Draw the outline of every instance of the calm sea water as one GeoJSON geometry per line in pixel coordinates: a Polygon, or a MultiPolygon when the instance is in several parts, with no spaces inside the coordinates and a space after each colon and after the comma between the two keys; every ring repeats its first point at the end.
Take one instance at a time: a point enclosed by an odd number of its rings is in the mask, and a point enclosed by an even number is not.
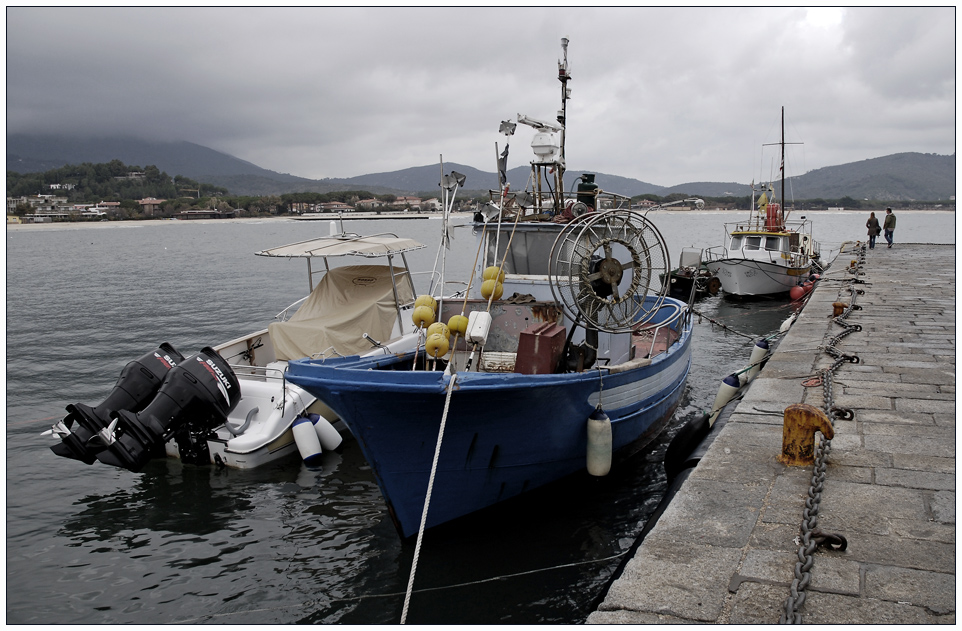
{"type": "MultiPolygon", "coordinates": [[[[220,470],[158,459],[139,474],[60,458],[47,449],[54,439],[39,436],[74,402],[97,404],[111,388],[124,364],[167,340],[186,355],[264,326],[276,313],[308,292],[304,262],[255,258],[253,251],[327,233],[328,223],[268,220],[239,222],[157,222],[149,225],[101,224],[8,228],[6,235],[7,286],[6,375],[7,622],[18,624],[178,623],[398,623],[415,546],[399,541],[373,478],[355,442],[349,438],[337,453],[327,453],[322,470],[308,470],[296,458],[254,471],[220,470]]],[[[671,426],[659,441],[602,480],[579,476],[425,534],[408,623],[580,623],[590,612],[661,498],[666,483],[662,463],[667,442],[683,423],[710,407],[722,377],[748,363],[751,341],[703,322],[696,324],[692,369],[684,399],[671,426]]],[[[795,307],[782,300],[734,301],[719,296],[698,303],[698,311],[752,337],[773,333],[795,307]]],[[[742,214],[665,212],[650,216],[667,239],[673,261],[682,246],[708,247],[721,243],[723,223],[742,218],[742,214]]],[[[386,231],[416,238],[430,246],[409,258],[413,269],[430,269],[436,256],[441,222],[432,220],[345,221],[347,230],[363,233],[386,231]]],[[[899,213],[898,242],[955,243],[953,213],[899,213]]],[[[811,213],[824,254],[847,240],[863,239],[866,213],[811,213]]],[[[470,237],[459,230],[448,260],[448,279],[466,271],[474,260],[470,237]]]]}

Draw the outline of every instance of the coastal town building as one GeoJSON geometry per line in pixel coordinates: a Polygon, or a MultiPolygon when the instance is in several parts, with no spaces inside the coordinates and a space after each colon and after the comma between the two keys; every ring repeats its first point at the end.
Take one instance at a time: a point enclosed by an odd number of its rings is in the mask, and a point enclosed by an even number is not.
{"type": "Polygon", "coordinates": [[[398,196],[391,205],[395,207],[404,207],[408,206],[413,209],[417,210],[420,209],[421,200],[419,197],[409,196],[398,196]]]}
{"type": "Polygon", "coordinates": [[[157,199],[152,197],[148,197],[137,201],[142,211],[146,215],[152,215],[161,210],[161,205],[167,201],[166,199],[157,199]]]}

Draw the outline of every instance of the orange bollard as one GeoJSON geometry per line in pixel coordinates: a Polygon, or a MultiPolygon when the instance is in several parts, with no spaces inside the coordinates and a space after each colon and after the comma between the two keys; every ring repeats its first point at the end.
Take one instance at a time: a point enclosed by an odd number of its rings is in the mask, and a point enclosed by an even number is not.
{"type": "Polygon", "coordinates": [[[821,410],[810,405],[798,403],[787,406],[784,411],[782,452],[776,459],[787,466],[805,466],[814,464],[815,432],[820,431],[826,439],[834,438],[834,429],[827,415],[821,410]]]}
{"type": "Polygon", "coordinates": [[[849,306],[848,303],[840,302],[833,302],[833,317],[837,317],[841,315],[844,311],[849,306]]]}

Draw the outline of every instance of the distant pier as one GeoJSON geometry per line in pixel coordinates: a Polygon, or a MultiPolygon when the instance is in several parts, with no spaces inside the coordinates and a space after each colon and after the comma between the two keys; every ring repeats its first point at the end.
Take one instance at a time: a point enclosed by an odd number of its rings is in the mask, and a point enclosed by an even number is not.
{"type": "Polygon", "coordinates": [[[719,434],[586,623],[593,624],[689,623],[772,624],[785,620],[811,624],[955,624],[956,597],[955,498],[956,375],[955,246],[897,243],[891,249],[882,242],[867,252],[857,277],[844,271],[857,256],[855,245],[843,250],[719,434]],[[828,443],[820,480],[816,465],[786,466],[776,459],[782,451],[784,409],[802,403],[822,410],[827,396],[839,410],[853,412],[854,418],[833,418],[834,437],[828,443]],[[851,288],[861,289],[844,321],[862,329],[847,334],[835,346],[845,356],[832,373],[830,394],[812,380],[837,360],[822,349],[844,330],[834,319],[833,303],[852,304],[851,288]],[[821,544],[812,551],[802,538],[803,517],[821,544]]]}

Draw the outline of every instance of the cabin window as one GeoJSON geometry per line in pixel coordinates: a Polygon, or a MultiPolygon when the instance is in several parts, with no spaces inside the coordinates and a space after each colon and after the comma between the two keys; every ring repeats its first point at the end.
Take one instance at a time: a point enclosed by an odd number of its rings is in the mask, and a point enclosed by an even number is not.
{"type": "Polygon", "coordinates": [[[745,240],[745,250],[758,250],[761,244],[761,236],[748,236],[745,240]]]}
{"type": "Polygon", "coordinates": [[[775,237],[770,236],[766,238],[766,243],[765,248],[768,250],[772,250],[776,251],[780,250],[780,237],[775,237]]]}
{"type": "Polygon", "coordinates": [[[737,250],[741,248],[742,240],[742,236],[733,236],[731,242],[730,250],[737,250]]]}

